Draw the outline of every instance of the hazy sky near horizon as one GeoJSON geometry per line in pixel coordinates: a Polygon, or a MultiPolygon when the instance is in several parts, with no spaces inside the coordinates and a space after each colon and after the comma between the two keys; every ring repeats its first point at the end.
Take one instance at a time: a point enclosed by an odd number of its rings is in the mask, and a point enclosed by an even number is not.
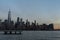
{"type": "Polygon", "coordinates": [[[0,18],[3,19],[7,19],[9,9],[10,7],[11,12],[11,16],[13,20],[17,20],[15,19],[19,16],[21,18],[23,18],[23,20],[29,19],[29,21],[32,21],[37,20],[38,23],[60,23],[60,0],[0,0],[0,18]]]}

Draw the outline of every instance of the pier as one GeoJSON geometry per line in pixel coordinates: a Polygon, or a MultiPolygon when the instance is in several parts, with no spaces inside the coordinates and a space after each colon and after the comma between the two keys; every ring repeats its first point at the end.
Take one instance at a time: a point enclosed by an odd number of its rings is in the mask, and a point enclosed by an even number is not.
{"type": "Polygon", "coordinates": [[[19,30],[4,30],[4,34],[23,34],[21,32],[23,31],[19,30]]]}

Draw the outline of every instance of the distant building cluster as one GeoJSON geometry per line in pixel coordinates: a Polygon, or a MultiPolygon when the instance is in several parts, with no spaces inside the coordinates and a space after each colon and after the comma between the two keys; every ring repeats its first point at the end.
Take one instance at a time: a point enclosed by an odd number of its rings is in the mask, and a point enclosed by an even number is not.
{"type": "Polygon", "coordinates": [[[11,11],[9,9],[8,15],[8,19],[3,21],[3,23],[1,19],[0,20],[0,30],[54,30],[53,26],[55,25],[51,24],[48,24],[50,25],[45,24],[39,25],[37,22],[36,24],[36,20],[33,20],[35,21],[30,24],[30,23],[27,18],[26,22],[24,22],[22,18],[17,17],[17,20],[14,24],[14,21],[11,21],[11,11]]]}

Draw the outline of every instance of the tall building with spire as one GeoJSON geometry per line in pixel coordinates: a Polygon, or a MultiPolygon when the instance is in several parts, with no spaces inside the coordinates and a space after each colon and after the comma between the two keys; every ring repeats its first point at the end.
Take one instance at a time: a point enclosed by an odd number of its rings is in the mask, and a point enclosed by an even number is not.
{"type": "Polygon", "coordinates": [[[9,8],[8,15],[8,23],[11,23],[11,12],[9,8]]]}

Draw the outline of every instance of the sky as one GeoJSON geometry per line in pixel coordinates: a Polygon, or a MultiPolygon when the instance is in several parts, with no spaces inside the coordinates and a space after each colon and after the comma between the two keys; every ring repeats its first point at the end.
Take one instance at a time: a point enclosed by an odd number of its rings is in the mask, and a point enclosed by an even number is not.
{"type": "Polygon", "coordinates": [[[12,20],[15,20],[16,22],[17,17],[23,18],[24,22],[27,18],[30,22],[33,22],[35,20],[40,24],[44,23],[49,24],[49,23],[60,24],[60,0],[0,0],[0,19],[5,20],[3,19],[7,19],[8,15],[9,8],[11,11],[11,16],[12,20]]]}

